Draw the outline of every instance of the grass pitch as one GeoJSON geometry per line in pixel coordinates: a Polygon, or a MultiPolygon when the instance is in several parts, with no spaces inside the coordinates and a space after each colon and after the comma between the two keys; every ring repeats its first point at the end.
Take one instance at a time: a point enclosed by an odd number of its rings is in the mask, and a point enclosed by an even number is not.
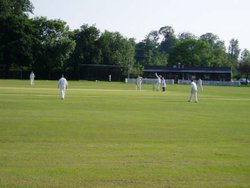
{"type": "Polygon", "coordinates": [[[250,187],[250,87],[219,87],[205,86],[203,92],[199,92],[199,103],[187,103],[190,92],[190,86],[176,85],[168,85],[165,93],[152,91],[152,85],[143,85],[142,91],[135,91],[134,84],[99,82],[69,81],[69,87],[64,101],[60,100],[59,92],[56,81],[36,81],[35,86],[29,86],[29,81],[5,80],[0,80],[0,187],[112,187],[208,187],[250,187]]]}

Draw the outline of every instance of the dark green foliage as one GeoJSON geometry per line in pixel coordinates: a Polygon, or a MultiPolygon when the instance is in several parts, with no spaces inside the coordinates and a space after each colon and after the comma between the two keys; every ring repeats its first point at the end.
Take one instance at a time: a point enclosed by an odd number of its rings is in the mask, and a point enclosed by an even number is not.
{"type": "Polygon", "coordinates": [[[203,67],[210,66],[210,65],[212,61],[212,53],[211,46],[206,41],[191,39],[185,39],[187,40],[180,41],[176,46],[173,51],[170,55],[169,61],[171,65],[175,65],[179,62],[183,65],[187,67],[203,67]]]}
{"type": "MultiPolygon", "coordinates": [[[[0,0],[0,78],[9,78],[9,72],[13,67],[22,70],[24,69],[28,71],[34,70],[37,74],[38,78],[49,79],[58,77],[58,74],[67,73],[71,78],[80,79],[79,75],[83,68],[85,73],[90,74],[98,68],[101,74],[110,74],[111,70],[115,67],[115,72],[121,76],[119,79],[125,76],[136,73],[140,74],[143,66],[176,66],[180,62],[182,66],[191,67],[232,67],[234,74],[238,74],[237,66],[239,62],[240,49],[238,40],[232,38],[227,52],[224,42],[219,39],[219,37],[211,33],[207,33],[198,37],[189,32],[180,33],[177,37],[172,26],[165,26],[150,32],[143,41],[136,43],[134,39],[129,39],[123,36],[118,32],[112,32],[106,31],[101,33],[99,29],[94,26],[82,25],[80,29],[70,31],[66,23],[61,20],[49,20],[45,17],[41,17],[30,19],[29,14],[33,12],[34,7],[29,0],[0,0]],[[86,66],[91,67],[91,73],[87,70],[86,66]]],[[[106,77],[108,75],[101,75],[100,78],[106,77]]],[[[240,69],[243,75],[244,70],[240,69]]],[[[243,64],[241,60],[241,68],[243,64]]]]}
{"type": "Polygon", "coordinates": [[[0,0],[0,15],[3,16],[10,15],[21,16],[25,16],[29,13],[33,13],[33,8],[34,10],[33,4],[29,1],[31,0],[0,0]]]}
{"type": "Polygon", "coordinates": [[[69,58],[75,47],[75,41],[68,37],[69,31],[66,25],[66,23],[60,20],[48,20],[42,16],[41,18],[37,18],[33,19],[33,23],[36,30],[36,36],[38,41],[36,47],[36,51],[33,53],[36,59],[34,67],[34,70],[40,72],[46,72],[47,79],[51,79],[51,74],[56,72],[59,74],[63,73],[68,68],[67,61],[69,58]]]}
{"type": "Polygon", "coordinates": [[[33,50],[35,38],[34,33],[34,29],[30,20],[25,17],[15,16],[0,16],[0,53],[0,63],[4,68],[4,77],[8,79],[9,69],[12,67],[30,66],[34,63],[33,58],[33,50]]]}

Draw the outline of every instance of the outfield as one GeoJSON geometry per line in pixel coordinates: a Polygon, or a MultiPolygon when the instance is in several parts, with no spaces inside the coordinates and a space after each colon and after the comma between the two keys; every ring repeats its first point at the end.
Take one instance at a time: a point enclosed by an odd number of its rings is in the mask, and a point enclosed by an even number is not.
{"type": "Polygon", "coordinates": [[[235,187],[250,187],[250,87],[225,87],[205,86],[204,91],[199,93],[199,103],[187,103],[190,92],[190,85],[167,85],[167,93],[153,92],[151,85],[142,85],[142,91],[135,91],[134,84],[101,82],[69,81],[69,87],[64,101],[60,100],[59,92],[56,81],[36,81],[34,86],[29,86],[29,81],[9,80],[0,80],[0,187],[102,187],[126,187],[131,188],[156,187],[204,187],[208,188],[235,187]]]}

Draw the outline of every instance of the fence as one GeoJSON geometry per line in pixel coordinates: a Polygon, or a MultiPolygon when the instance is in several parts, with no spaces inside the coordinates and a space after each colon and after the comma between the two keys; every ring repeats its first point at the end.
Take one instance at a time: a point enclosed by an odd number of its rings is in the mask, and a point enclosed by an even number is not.
{"type": "MultiPolygon", "coordinates": [[[[143,83],[146,84],[155,84],[157,81],[157,79],[151,79],[145,78],[144,80],[143,78],[143,83]]],[[[136,78],[128,78],[130,79],[126,78],[125,79],[125,83],[136,83],[136,78]]],[[[172,79],[166,79],[165,82],[166,80],[166,84],[174,84],[174,80],[172,79]]]]}
{"type": "MultiPolygon", "coordinates": [[[[241,85],[240,81],[205,81],[207,80],[203,81],[203,85],[222,86],[239,86],[241,85]]],[[[145,78],[147,79],[143,79],[143,83],[146,84],[153,84],[157,82],[157,80],[155,79],[151,79],[145,78]]],[[[179,80],[178,79],[177,84],[186,85],[191,83],[191,81],[189,80],[179,80]]],[[[127,83],[136,83],[136,78],[129,78],[131,79],[126,78],[125,81],[127,83]]],[[[166,83],[170,85],[173,84],[174,84],[174,79],[166,79],[166,83]]]]}

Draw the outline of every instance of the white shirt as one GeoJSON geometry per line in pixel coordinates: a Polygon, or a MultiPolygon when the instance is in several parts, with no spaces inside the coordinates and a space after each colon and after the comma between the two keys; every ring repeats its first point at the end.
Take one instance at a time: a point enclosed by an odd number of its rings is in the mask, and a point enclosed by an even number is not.
{"type": "Polygon", "coordinates": [[[203,85],[202,84],[202,80],[200,78],[198,81],[199,86],[203,85]]]}
{"type": "Polygon", "coordinates": [[[192,91],[197,91],[197,86],[195,82],[193,80],[191,83],[191,87],[192,91]]]}
{"type": "Polygon", "coordinates": [[[166,87],[166,83],[165,79],[162,79],[162,87],[166,87]]]}
{"type": "Polygon", "coordinates": [[[60,89],[64,89],[67,88],[68,84],[66,79],[63,77],[61,78],[60,78],[58,82],[58,86],[60,89]]]}
{"type": "Polygon", "coordinates": [[[139,85],[141,84],[143,79],[141,78],[143,77],[138,77],[136,80],[136,84],[139,85]]]}
{"type": "Polygon", "coordinates": [[[157,80],[157,84],[158,82],[160,85],[161,81],[160,75],[159,77],[156,73],[157,80]]]}
{"type": "Polygon", "coordinates": [[[34,79],[35,77],[34,73],[32,72],[30,75],[30,79],[34,79]]]}

